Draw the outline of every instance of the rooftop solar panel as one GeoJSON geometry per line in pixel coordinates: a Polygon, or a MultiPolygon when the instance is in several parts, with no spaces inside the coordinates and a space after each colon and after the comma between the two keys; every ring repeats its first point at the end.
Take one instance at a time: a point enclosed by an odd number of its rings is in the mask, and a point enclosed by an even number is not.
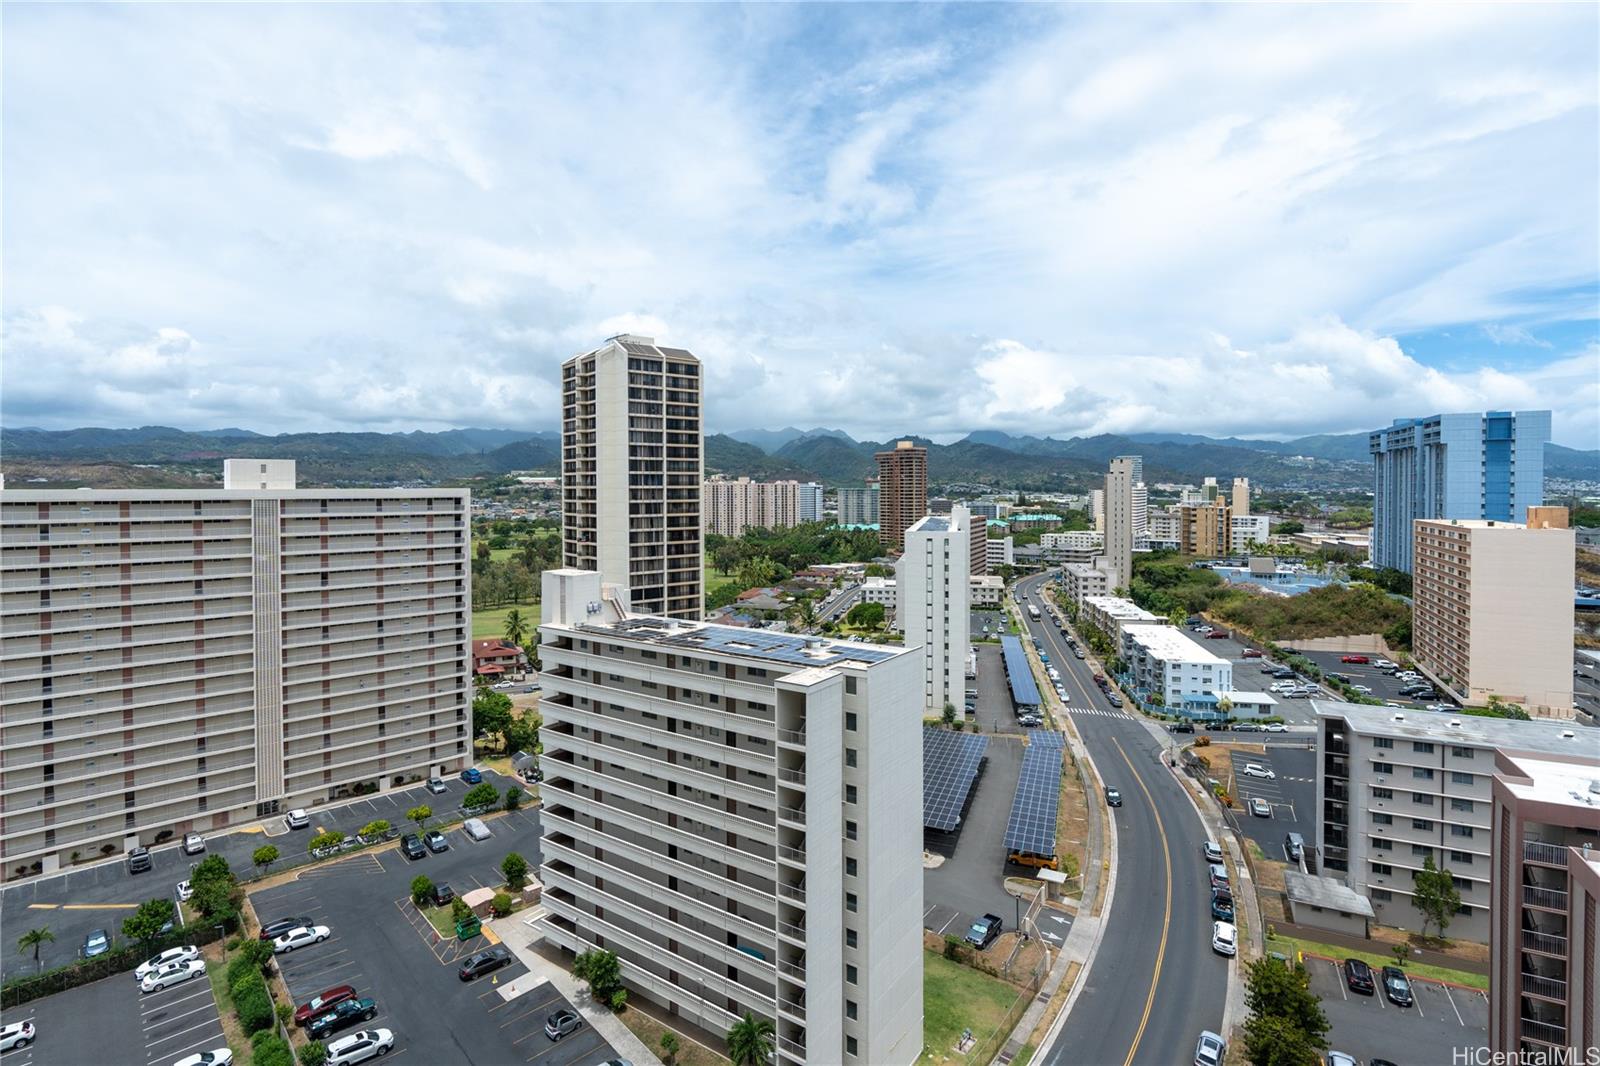
{"type": "Polygon", "coordinates": [[[1010,851],[1043,856],[1053,856],[1055,852],[1055,836],[1062,765],[1062,746],[1040,741],[1036,738],[1025,751],[1005,837],[1005,846],[1010,851]]]}
{"type": "Polygon", "coordinates": [[[1003,659],[1014,702],[1019,706],[1039,706],[1042,702],[1040,694],[1030,669],[1026,654],[1019,639],[1014,636],[1006,635],[1001,637],[1003,659]]]}
{"type": "Polygon", "coordinates": [[[924,823],[926,828],[949,832],[957,827],[989,740],[989,736],[960,733],[925,726],[923,735],[924,823]]]}

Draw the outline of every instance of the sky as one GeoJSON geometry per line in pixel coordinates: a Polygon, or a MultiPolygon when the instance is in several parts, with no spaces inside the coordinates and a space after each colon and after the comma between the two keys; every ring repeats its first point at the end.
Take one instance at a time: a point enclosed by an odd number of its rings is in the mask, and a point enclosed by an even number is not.
{"type": "Polygon", "coordinates": [[[1436,411],[1551,408],[1557,443],[1600,447],[1600,6],[1568,5],[759,5],[5,5],[1,7],[4,273],[0,424],[44,427],[165,425],[281,431],[556,427],[560,361],[625,330],[691,349],[706,363],[707,431],[828,425],[871,440],[911,431],[945,441],[979,428],[1056,436],[1157,430],[1269,437],[1364,430],[1436,411]]]}

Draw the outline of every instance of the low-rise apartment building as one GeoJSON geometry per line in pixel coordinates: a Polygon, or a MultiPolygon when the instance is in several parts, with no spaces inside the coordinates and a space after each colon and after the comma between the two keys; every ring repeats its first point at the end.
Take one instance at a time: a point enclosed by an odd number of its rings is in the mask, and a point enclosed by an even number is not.
{"type": "Polygon", "coordinates": [[[1216,655],[1171,625],[1125,624],[1121,628],[1119,649],[1133,688],[1144,699],[1175,711],[1216,712],[1219,700],[1234,689],[1231,662],[1216,655]]]}
{"type": "Polygon", "coordinates": [[[925,704],[920,656],[906,649],[617,613],[593,572],[548,571],[543,575],[542,879],[548,938],[573,953],[601,947],[619,954],[624,981],[636,992],[714,1033],[724,1032],[746,1012],[774,1022],[777,1063],[912,1064],[922,1052],[922,768],[918,738],[925,704]]]}
{"type": "Polygon", "coordinates": [[[1596,950],[1600,902],[1600,769],[1591,756],[1539,757],[1504,751],[1496,753],[1493,781],[1493,817],[1495,889],[1492,897],[1490,1047],[1510,1061],[1581,1062],[1583,1055],[1600,1045],[1600,960],[1596,950]]]}
{"type": "Polygon", "coordinates": [[[1328,701],[1312,701],[1318,716],[1318,848],[1324,870],[1370,898],[1379,924],[1420,932],[1423,918],[1411,903],[1413,877],[1428,857],[1452,874],[1463,905],[1449,929],[1450,938],[1486,943],[1490,936],[1492,780],[1497,749],[1551,756],[1593,756],[1595,740],[1586,729],[1565,723],[1478,717],[1328,701]]]}
{"type": "Polygon", "coordinates": [[[1167,620],[1140,607],[1131,600],[1114,596],[1086,596],[1080,608],[1080,620],[1088,622],[1103,631],[1114,646],[1120,645],[1122,628],[1127,625],[1168,625],[1167,620]]]}
{"type": "Polygon", "coordinates": [[[0,495],[4,588],[0,596],[0,853],[7,876],[50,870],[194,832],[205,833],[362,791],[378,791],[462,767],[470,756],[469,495],[466,490],[297,488],[293,461],[228,459],[222,490],[6,490],[0,495]]]}
{"type": "Polygon", "coordinates": [[[1015,565],[1014,548],[1014,539],[1011,535],[1000,538],[989,537],[986,542],[986,549],[987,569],[992,572],[1002,565],[1010,566],[1015,565]]]}
{"type": "Polygon", "coordinates": [[[1089,597],[1107,597],[1111,591],[1109,574],[1095,565],[1087,563],[1073,563],[1062,567],[1061,578],[1066,598],[1080,609],[1089,597]]]}

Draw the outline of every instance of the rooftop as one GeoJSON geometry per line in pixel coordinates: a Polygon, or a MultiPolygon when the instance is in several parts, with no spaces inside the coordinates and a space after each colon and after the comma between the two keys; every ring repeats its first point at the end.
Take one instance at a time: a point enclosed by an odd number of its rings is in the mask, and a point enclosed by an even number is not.
{"type": "Polygon", "coordinates": [[[1521,800],[1572,807],[1581,812],[1587,812],[1591,824],[1600,829],[1600,765],[1566,762],[1508,753],[1505,757],[1517,767],[1521,777],[1500,776],[1506,789],[1521,800]]]}
{"type": "Polygon", "coordinates": [[[1365,705],[1333,700],[1312,700],[1312,706],[1319,716],[1344,718],[1353,730],[1361,734],[1450,743],[1466,747],[1498,748],[1514,752],[1593,754],[1600,743],[1600,731],[1568,722],[1527,721],[1365,705]]]}
{"type": "Polygon", "coordinates": [[[1147,620],[1153,622],[1160,621],[1159,616],[1145,610],[1129,599],[1111,596],[1089,596],[1084,599],[1085,604],[1117,620],[1147,620]]]}
{"type": "Polygon", "coordinates": [[[762,662],[786,664],[799,667],[819,667],[850,663],[869,665],[908,653],[903,648],[855,642],[835,641],[825,638],[650,616],[632,616],[616,622],[586,622],[573,625],[549,622],[544,628],[564,629],[593,636],[624,640],[662,647],[712,652],[762,662]]]}
{"type": "Polygon", "coordinates": [[[945,516],[927,515],[908,528],[907,532],[950,532],[950,519],[945,516]]]}
{"type": "Polygon", "coordinates": [[[1332,878],[1303,874],[1295,870],[1284,870],[1285,891],[1292,901],[1370,918],[1374,917],[1374,911],[1368,898],[1351,889],[1342,882],[1332,878]]]}
{"type": "Polygon", "coordinates": [[[1149,654],[1159,659],[1208,664],[1224,664],[1228,662],[1170,625],[1126,625],[1122,630],[1124,636],[1136,642],[1149,654]]]}

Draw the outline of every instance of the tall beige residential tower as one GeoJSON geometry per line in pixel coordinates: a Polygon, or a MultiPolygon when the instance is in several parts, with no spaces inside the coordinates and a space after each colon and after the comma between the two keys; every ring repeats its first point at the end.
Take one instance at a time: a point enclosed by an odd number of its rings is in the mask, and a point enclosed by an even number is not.
{"type": "Polygon", "coordinates": [[[606,583],[626,588],[631,607],[642,612],[697,619],[703,614],[703,544],[701,498],[703,475],[702,375],[699,361],[686,350],[657,346],[651,338],[623,334],[565,362],[562,368],[563,560],[566,567],[599,570],[606,583]]]}
{"type": "Polygon", "coordinates": [[[927,450],[908,440],[897,441],[894,449],[876,453],[879,476],[879,537],[881,545],[896,551],[903,549],[905,531],[927,513],[927,450]]]}
{"type": "Polygon", "coordinates": [[[1139,504],[1143,497],[1142,458],[1138,456],[1120,456],[1111,460],[1104,487],[1104,560],[1112,588],[1128,588],[1132,574],[1132,550],[1137,531],[1139,504]]]}
{"type": "Polygon", "coordinates": [[[542,599],[542,866],[547,939],[574,953],[599,947],[617,953],[629,989],[714,1033],[723,1033],[747,1012],[774,1024],[776,1064],[909,1064],[922,1053],[922,758],[918,737],[924,705],[919,655],[906,649],[636,615],[619,611],[594,572],[546,571],[542,599]]]}
{"type": "Polygon", "coordinates": [[[1231,504],[1233,515],[1237,517],[1246,517],[1250,515],[1250,483],[1248,478],[1238,477],[1233,479],[1231,504]]]}
{"type": "Polygon", "coordinates": [[[0,494],[3,535],[3,634],[0,638],[0,858],[7,872],[42,871],[195,832],[206,832],[371,789],[382,790],[463,767],[470,756],[469,495],[466,490],[296,488],[293,461],[228,459],[223,490],[7,490],[0,494]]]}

